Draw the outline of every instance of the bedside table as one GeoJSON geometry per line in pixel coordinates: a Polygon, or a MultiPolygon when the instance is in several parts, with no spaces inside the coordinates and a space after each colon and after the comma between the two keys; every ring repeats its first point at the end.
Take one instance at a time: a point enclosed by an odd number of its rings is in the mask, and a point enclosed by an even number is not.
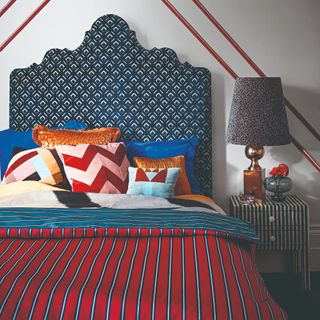
{"type": "Polygon", "coordinates": [[[302,278],[303,289],[307,291],[311,291],[309,261],[309,208],[307,204],[296,195],[287,195],[286,200],[281,203],[276,203],[271,200],[270,196],[266,196],[266,200],[262,203],[252,203],[248,205],[240,204],[240,196],[230,196],[230,214],[233,216],[249,222],[252,224],[256,232],[260,237],[263,243],[257,248],[261,250],[286,250],[292,252],[296,263],[296,272],[301,272],[302,278]]]}

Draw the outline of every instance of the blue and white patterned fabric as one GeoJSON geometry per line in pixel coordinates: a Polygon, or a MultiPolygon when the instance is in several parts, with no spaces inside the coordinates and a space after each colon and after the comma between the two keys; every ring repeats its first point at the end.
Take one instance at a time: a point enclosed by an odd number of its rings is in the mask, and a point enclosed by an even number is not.
{"type": "Polygon", "coordinates": [[[40,64],[33,64],[29,68],[13,70],[10,79],[10,127],[15,130],[24,131],[31,129],[37,124],[43,124],[52,127],[60,125],[71,118],[84,121],[94,127],[115,126],[121,128],[123,139],[140,141],[182,139],[196,136],[201,138],[195,161],[195,166],[202,194],[212,195],[211,96],[211,78],[208,69],[194,67],[187,63],[181,63],[173,50],[166,48],[147,50],[138,43],[135,34],[124,20],[114,15],[107,15],[99,18],[85,35],[83,43],[74,51],[55,49],[49,50],[40,64]]]}

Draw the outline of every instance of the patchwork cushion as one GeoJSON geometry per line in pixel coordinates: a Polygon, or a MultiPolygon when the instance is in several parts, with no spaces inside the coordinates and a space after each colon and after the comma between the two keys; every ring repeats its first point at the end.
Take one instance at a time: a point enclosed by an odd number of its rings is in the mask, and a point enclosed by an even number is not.
{"type": "Polygon", "coordinates": [[[126,193],[128,185],[128,172],[129,162],[126,153],[126,149],[124,143],[109,143],[106,145],[95,145],[83,144],[72,146],[57,146],[56,148],[63,162],[65,171],[68,179],[72,187],[72,191],[79,192],[113,193],[126,193]]]}
{"type": "Polygon", "coordinates": [[[142,195],[153,196],[165,198],[170,198],[173,196],[176,183],[181,169],[179,168],[157,168],[153,169],[137,168],[129,167],[129,184],[127,193],[129,194],[142,195]]]}
{"type": "Polygon", "coordinates": [[[36,148],[36,149],[27,150],[17,153],[10,161],[2,183],[7,184],[18,181],[25,181],[27,180],[40,181],[49,185],[65,187],[64,171],[62,163],[55,149],[36,148]]]}
{"type": "Polygon", "coordinates": [[[100,145],[105,144],[109,142],[115,142],[121,136],[121,131],[117,128],[100,128],[89,130],[57,130],[49,129],[42,125],[39,125],[34,128],[32,135],[35,142],[39,145],[43,147],[50,148],[60,145],[68,145],[91,144],[96,144],[100,145]]]}
{"type": "Polygon", "coordinates": [[[174,195],[190,194],[191,190],[188,178],[186,174],[185,164],[185,160],[184,156],[178,156],[174,157],[160,159],[156,159],[140,157],[134,157],[133,159],[134,165],[140,168],[179,168],[181,169],[174,191],[174,195]]]}

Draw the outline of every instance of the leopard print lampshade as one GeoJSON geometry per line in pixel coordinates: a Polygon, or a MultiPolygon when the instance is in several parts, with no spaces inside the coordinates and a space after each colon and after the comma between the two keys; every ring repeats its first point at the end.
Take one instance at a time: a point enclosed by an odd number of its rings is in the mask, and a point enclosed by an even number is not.
{"type": "Polygon", "coordinates": [[[287,117],[283,99],[281,80],[278,76],[273,78],[239,78],[236,80],[232,104],[227,131],[227,142],[234,144],[258,146],[268,146],[289,144],[291,140],[289,132],[287,117]]]}

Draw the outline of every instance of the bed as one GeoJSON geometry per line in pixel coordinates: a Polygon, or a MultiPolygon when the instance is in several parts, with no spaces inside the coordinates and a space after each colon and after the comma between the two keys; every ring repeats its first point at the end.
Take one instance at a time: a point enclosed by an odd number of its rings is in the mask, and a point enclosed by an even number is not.
{"type": "Polygon", "coordinates": [[[98,19],[86,34],[83,43],[75,51],[54,49],[47,52],[42,62],[25,69],[13,70],[10,79],[10,128],[20,131],[30,130],[39,123],[54,127],[72,119],[83,121],[94,127],[115,126],[120,128],[125,139],[146,141],[184,139],[199,137],[200,141],[195,158],[195,171],[198,178],[201,196],[184,196],[167,199],[141,195],[83,193],[47,187],[37,183],[22,184],[18,187],[0,186],[0,319],[253,319],[286,319],[286,314],[270,296],[256,267],[254,257],[255,247],[260,241],[249,224],[226,215],[208,197],[212,191],[211,75],[207,69],[194,67],[187,63],[180,63],[174,51],[167,48],[146,50],[138,42],[134,33],[123,19],[114,15],[107,15],[98,19]]]}

